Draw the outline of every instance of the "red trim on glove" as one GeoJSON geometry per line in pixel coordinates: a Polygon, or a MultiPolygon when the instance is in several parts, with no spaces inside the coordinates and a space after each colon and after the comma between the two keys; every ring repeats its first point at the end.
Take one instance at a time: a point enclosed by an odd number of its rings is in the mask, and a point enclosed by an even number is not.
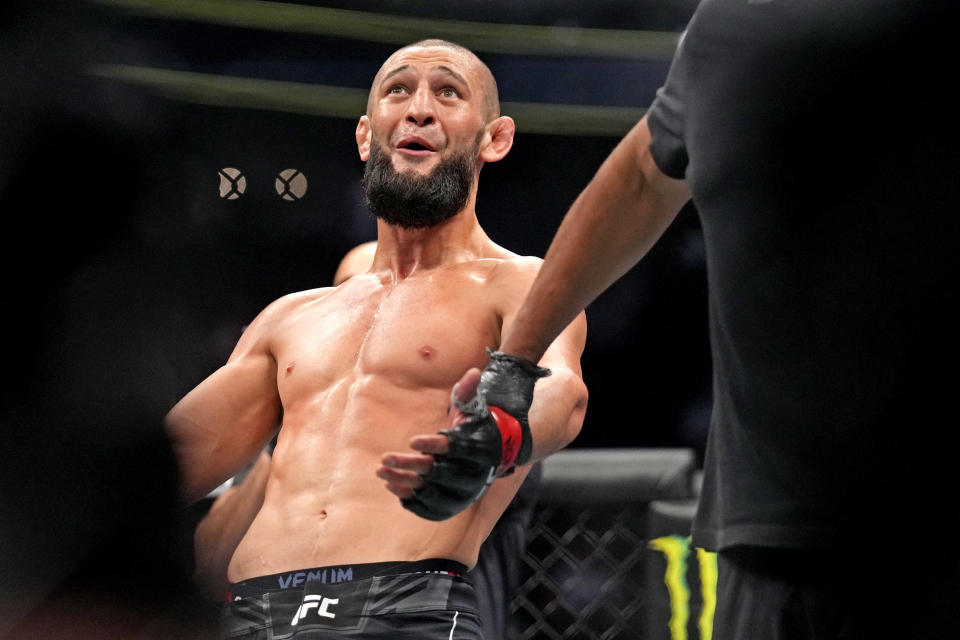
{"type": "Polygon", "coordinates": [[[500,431],[502,447],[501,462],[497,470],[497,476],[501,475],[512,468],[521,448],[522,440],[522,428],[518,420],[508,413],[497,406],[489,406],[488,408],[496,424],[500,431]]]}

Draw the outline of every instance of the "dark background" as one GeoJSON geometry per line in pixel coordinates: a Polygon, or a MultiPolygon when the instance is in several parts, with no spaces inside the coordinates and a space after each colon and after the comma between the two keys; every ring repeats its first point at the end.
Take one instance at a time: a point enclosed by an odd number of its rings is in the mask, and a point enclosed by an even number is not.
{"type": "MultiPolygon", "coordinates": [[[[127,5],[63,2],[59,16],[16,3],[7,12],[7,28],[21,39],[5,48],[18,62],[5,70],[20,87],[9,95],[31,128],[14,127],[18,143],[6,149],[4,170],[8,175],[31,163],[35,185],[19,194],[19,204],[4,211],[9,224],[29,227],[9,237],[20,253],[23,242],[47,248],[9,266],[12,271],[36,278],[40,260],[74,283],[83,272],[85,295],[98,289],[103,315],[117,314],[116,324],[143,323],[156,352],[129,354],[134,360],[162,359],[163,390],[171,403],[226,359],[241,329],[266,304],[285,293],[329,284],[340,257],[354,245],[375,237],[375,225],[365,210],[359,186],[361,171],[353,134],[357,118],[295,113],[261,106],[209,105],[138,83],[107,79],[89,71],[103,64],[366,89],[378,67],[399,44],[233,25],[170,14],[151,14],[127,5]],[[301,201],[283,201],[273,187],[278,171],[298,168],[308,180],[308,191],[301,201]],[[246,191],[236,201],[219,198],[218,169],[238,167],[247,179],[246,191]]],[[[689,205],[650,255],[588,308],[588,343],[582,362],[591,397],[586,423],[574,446],[691,446],[702,452],[709,411],[709,365],[702,241],[695,213],[689,205]]],[[[522,254],[543,256],[564,213],[627,128],[615,126],[602,135],[526,132],[521,125],[512,152],[504,161],[484,167],[477,206],[481,223],[494,241],[522,254]]],[[[497,77],[503,102],[647,107],[667,72],[667,54],[623,58],[556,51],[540,55],[487,52],[475,47],[497,77]]],[[[619,2],[349,2],[312,4],[399,15],[498,23],[651,30],[679,33],[696,4],[690,0],[619,2]]],[[[122,347],[109,341],[101,347],[114,352],[122,347]]],[[[157,385],[156,370],[144,382],[157,385]]]]}

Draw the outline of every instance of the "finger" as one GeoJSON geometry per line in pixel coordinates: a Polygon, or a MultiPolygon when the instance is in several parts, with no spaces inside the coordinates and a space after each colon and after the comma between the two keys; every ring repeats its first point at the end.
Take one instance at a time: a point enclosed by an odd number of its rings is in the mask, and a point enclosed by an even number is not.
{"type": "Polygon", "coordinates": [[[406,486],[389,483],[386,484],[387,489],[401,499],[411,499],[414,495],[414,490],[411,488],[406,486]]]}
{"type": "Polygon", "coordinates": [[[389,453],[384,455],[381,461],[383,468],[392,469],[400,471],[409,471],[416,474],[425,474],[429,472],[433,465],[433,458],[429,455],[424,455],[412,453],[389,453]]]}
{"type": "Polygon", "coordinates": [[[376,473],[379,478],[390,484],[416,489],[423,486],[424,482],[423,478],[420,474],[410,471],[383,466],[381,466],[376,473]]]}
{"type": "Polygon", "coordinates": [[[481,370],[475,367],[468,370],[454,386],[454,394],[457,400],[461,402],[468,402],[475,394],[480,380],[481,370]]]}
{"type": "Polygon", "coordinates": [[[424,454],[437,455],[446,455],[449,451],[449,440],[447,436],[442,434],[421,435],[412,438],[410,444],[411,448],[424,454]]]}

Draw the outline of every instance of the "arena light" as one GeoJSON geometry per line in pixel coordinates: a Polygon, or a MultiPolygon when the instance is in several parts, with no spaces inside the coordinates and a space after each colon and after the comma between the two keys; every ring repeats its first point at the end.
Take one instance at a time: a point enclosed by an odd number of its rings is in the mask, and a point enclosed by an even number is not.
{"type": "MultiPolygon", "coordinates": [[[[159,95],[188,102],[234,108],[258,108],[307,115],[343,118],[354,120],[365,112],[368,90],[362,89],[223,75],[127,65],[100,65],[91,69],[92,73],[101,77],[143,87],[159,95]]],[[[646,109],[627,107],[536,103],[503,101],[500,111],[514,118],[518,132],[557,135],[622,136],[641,118],[646,109]]]]}
{"type": "Polygon", "coordinates": [[[424,38],[437,37],[452,40],[477,52],[534,55],[591,56],[670,60],[681,36],[677,32],[493,23],[446,19],[436,19],[259,0],[195,0],[188,2],[169,0],[88,0],[95,3],[141,16],[192,21],[236,27],[311,34],[401,45],[424,38]]]}

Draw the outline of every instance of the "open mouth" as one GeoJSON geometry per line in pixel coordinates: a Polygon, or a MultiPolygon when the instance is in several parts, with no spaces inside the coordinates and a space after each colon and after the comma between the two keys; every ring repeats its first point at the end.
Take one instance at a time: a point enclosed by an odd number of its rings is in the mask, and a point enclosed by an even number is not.
{"type": "Polygon", "coordinates": [[[435,151],[434,147],[426,140],[419,138],[409,138],[400,141],[396,148],[410,155],[427,155],[435,151]]]}

